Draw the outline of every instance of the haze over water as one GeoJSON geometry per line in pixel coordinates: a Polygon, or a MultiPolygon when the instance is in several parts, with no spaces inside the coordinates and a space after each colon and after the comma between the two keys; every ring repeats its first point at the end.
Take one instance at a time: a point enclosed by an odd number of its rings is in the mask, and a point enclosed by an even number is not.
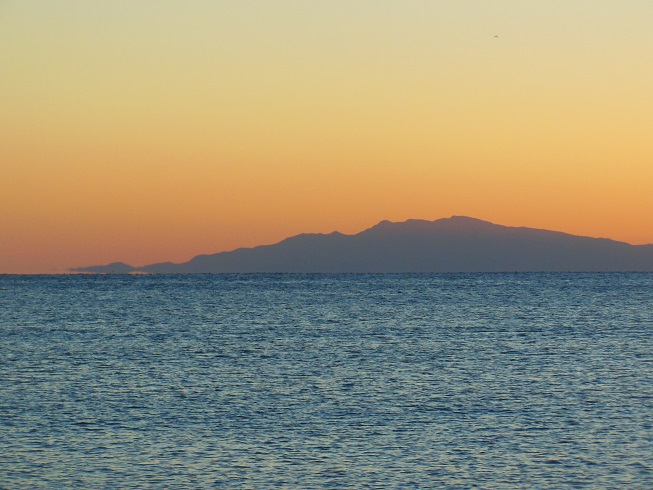
{"type": "Polygon", "coordinates": [[[280,486],[295,488],[650,488],[653,473],[653,274],[272,275],[114,276],[0,276],[0,487],[9,488],[195,487],[262,488],[280,486]]]}

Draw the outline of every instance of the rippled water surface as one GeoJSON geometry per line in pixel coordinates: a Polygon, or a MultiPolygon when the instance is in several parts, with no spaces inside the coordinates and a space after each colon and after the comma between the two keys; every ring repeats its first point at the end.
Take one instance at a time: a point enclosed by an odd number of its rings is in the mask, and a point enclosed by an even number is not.
{"type": "Polygon", "coordinates": [[[653,488],[653,274],[472,274],[468,275],[204,275],[182,276],[0,276],[0,488],[113,488],[117,487],[202,488],[653,488]]]}

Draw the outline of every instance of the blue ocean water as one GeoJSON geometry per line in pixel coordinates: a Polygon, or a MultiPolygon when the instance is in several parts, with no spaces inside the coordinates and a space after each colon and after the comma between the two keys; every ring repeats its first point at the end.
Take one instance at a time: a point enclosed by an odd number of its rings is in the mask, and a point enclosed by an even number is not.
{"type": "Polygon", "coordinates": [[[573,274],[318,275],[40,276],[0,276],[0,487],[5,488],[524,488],[653,488],[653,274],[573,274]]]}

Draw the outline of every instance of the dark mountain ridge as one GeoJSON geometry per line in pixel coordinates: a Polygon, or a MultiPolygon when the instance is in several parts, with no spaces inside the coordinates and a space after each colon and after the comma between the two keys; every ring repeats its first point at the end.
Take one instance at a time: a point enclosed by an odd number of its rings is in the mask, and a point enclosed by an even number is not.
{"type": "Polygon", "coordinates": [[[199,255],[185,263],[157,263],[138,268],[120,263],[71,269],[77,272],[108,273],[142,272],[151,273],[244,273],[267,272],[308,273],[495,272],[565,272],[653,271],[653,245],[634,245],[603,238],[594,238],[572,235],[560,232],[522,227],[509,227],[460,215],[434,221],[412,220],[397,223],[384,221],[353,236],[336,232],[329,234],[302,234],[288,238],[276,244],[240,249],[208,255],[199,255]]]}

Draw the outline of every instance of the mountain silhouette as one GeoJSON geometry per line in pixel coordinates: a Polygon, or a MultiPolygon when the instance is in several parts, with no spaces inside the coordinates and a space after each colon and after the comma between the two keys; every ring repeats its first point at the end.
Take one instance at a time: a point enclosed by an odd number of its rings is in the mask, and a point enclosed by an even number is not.
{"type": "Polygon", "coordinates": [[[200,255],[185,263],[158,263],[136,268],[122,263],[71,269],[76,272],[107,273],[143,272],[150,273],[254,273],[258,272],[313,273],[383,273],[476,272],[565,272],[653,271],[653,245],[634,245],[603,238],[594,238],[572,235],[560,232],[522,227],[508,227],[469,217],[455,216],[434,221],[412,220],[401,222],[384,221],[353,236],[336,232],[329,234],[301,234],[273,244],[207,255],[200,255]]]}

